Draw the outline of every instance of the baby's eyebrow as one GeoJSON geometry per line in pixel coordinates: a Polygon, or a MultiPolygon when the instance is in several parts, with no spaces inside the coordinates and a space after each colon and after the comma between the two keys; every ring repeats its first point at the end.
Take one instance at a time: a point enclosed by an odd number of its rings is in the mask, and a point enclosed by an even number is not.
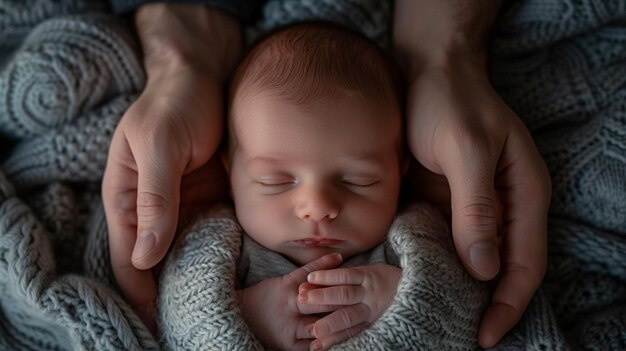
{"type": "Polygon", "coordinates": [[[350,161],[366,163],[383,163],[387,160],[387,155],[383,152],[377,150],[375,151],[360,151],[355,153],[349,154],[347,159],[350,161]]]}
{"type": "Polygon", "coordinates": [[[268,156],[255,156],[248,159],[247,162],[249,164],[276,164],[293,163],[297,163],[297,159],[290,158],[283,155],[270,155],[268,156]]]}

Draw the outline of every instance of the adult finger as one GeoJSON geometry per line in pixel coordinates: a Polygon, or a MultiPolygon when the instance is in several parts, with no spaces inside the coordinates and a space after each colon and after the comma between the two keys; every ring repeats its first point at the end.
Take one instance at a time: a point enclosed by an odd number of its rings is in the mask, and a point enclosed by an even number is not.
{"type": "Polygon", "coordinates": [[[320,319],[314,324],[313,333],[317,338],[325,337],[345,329],[347,329],[368,321],[370,314],[370,308],[366,305],[361,303],[359,304],[347,306],[332,313],[320,319]]]}
{"type": "Polygon", "coordinates": [[[335,286],[307,291],[302,292],[298,296],[298,302],[305,304],[309,303],[316,304],[353,305],[362,302],[365,295],[364,289],[360,286],[352,285],[342,285],[340,286],[335,286]]]}
{"type": "Polygon", "coordinates": [[[478,139],[474,137],[455,139],[453,146],[448,150],[443,150],[445,154],[441,159],[443,171],[450,184],[452,208],[452,229],[454,241],[458,255],[469,273],[477,279],[486,280],[494,278],[500,269],[499,255],[497,245],[497,203],[494,185],[495,165],[500,155],[495,153],[478,139]]]}
{"type": "Polygon", "coordinates": [[[305,281],[308,274],[313,271],[333,268],[339,265],[342,261],[342,255],[339,253],[331,253],[323,256],[315,260],[310,262],[305,265],[294,270],[288,274],[282,277],[289,279],[294,281],[299,284],[305,281]]]}
{"type": "Polygon", "coordinates": [[[147,139],[155,142],[146,142],[145,146],[136,151],[137,169],[138,176],[137,187],[137,237],[132,255],[132,261],[135,267],[142,269],[151,268],[163,258],[170,246],[177,226],[180,198],[180,186],[184,165],[176,154],[171,152],[170,146],[162,145],[167,143],[157,142],[159,136],[147,139]]]}
{"type": "Polygon", "coordinates": [[[368,327],[368,323],[363,323],[358,325],[332,334],[328,336],[316,339],[312,342],[310,346],[310,350],[314,350],[316,351],[321,350],[325,350],[339,343],[356,335],[368,327]]]}
{"type": "Polygon", "coordinates": [[[355,268],[338,268],[340,269],[325,270],[321,270],[310,273],[307,278],[309,283],[320,285],[362,285],[365,276],[363,271],[355,268]]]}
{"type": "Polygon", "coordinates": [[[534,147],[531,139],[527,132],[511,135],[504,156],[504,160],[514,160],[499,177],[503,183],[496,185],[505,189],[504,204],[507,211],[505,217],[505,230],[503,235],[504,255],[503,271],[493,296],[491,304],[484,316],[479,329],[479,341],[482,347],[492,347],[518,322],[543,278],[547,263],[547,216],[551,192],[548,172],[539,154],[534,147]]]}
{"type": "Polygon", "coordinates": [[[103,178],[102,191],[103,200],[106,216],[112,269],[118,286],[133,309],[151,330],[156,330],[155,319],[156,287],[150,271],[142,271],[137,269],[132,265],[131,256],[136,236],[137,217],[136,212],[136,170],[128,166],[125,158],[129,158],[130,151],[126,142],[121,133],[115,133],[111,145],[111,152],[103,178]]]}

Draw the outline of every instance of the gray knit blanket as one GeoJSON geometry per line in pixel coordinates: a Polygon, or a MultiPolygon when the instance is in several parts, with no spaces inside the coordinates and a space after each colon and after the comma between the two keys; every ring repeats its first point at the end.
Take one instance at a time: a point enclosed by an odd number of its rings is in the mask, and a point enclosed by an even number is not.
{"type": "MultiPolygon", "coordinates": [[[[0,0],[0,350],[117,350],[174,349],[213,349],[231,340],[251,340],[248,344],[235,342],[238,349],[257,349],[258,344],[242,322],[230,291],[211,288],[231,279],[235,248],[213,254],[214,244],[227,248],[236,247],[236,224],[229,214],[217,213],[225,219],[216,222],[212,211],[185,229],[168,261],[161,283],[159,306],[162,337],[156,340],[124,301],[114,283],[109,265],[107,233],[98,189],[113,129],[128,106],[133,102],[145,83],[138,46],[130,24],[110,14],[105,2],[73,0],[0,0]],[[214,260],[217,271],[201,270],[194,257],[214,260]],[[207,317],[207,298],[216,298],[213,312],[222,319],[207,317]],[[218,222],[221,235],[202,235],[218,222]],[[199,283],[186,277],[203,277],[199,290],[191,289],[199,283]]],[[[549,217],[549,258],[547,275],[520,322],[495,349],[511,350],[626,350],[626,2],[615,0],[507,1],[497,23],[491,54],[490,73],[494,86],[528,126],[551,172],[554,194],[549,217]]],[[[378,349],[475,349],[475,338],[465,338],[466,330],[475,330],[480,308],[452,311],[454,293],[465,301],[479,301],[481,285],[462,285],[471,281],[449,278],[460,266],[442,237],[420,236],[420,221],[410,221],[406,231],[397,230],[408,243],[397,246],[404,263],[401,288],[388,312],[368,330],[337,348],[378,349]],[[447,274],[421,279],[419,263],[447,274]],[[427,245],[438,248],[440,255],[427,255],[427,245]]],[[[375,0],[270,0],[265,6],[262,18],[250,30],[251,35],[291,21],[322,18],[356,28],[383,45],[388,44],[389,3],[375,0]]]]}

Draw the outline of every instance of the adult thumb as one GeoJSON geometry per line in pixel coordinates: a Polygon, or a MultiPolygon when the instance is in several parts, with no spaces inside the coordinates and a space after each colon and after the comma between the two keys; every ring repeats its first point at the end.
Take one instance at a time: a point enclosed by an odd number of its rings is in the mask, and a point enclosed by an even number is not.
{"type": "Polygon", "coordinates": [[[153,153],[146,159],[137,159],[138,174],[137,193],[137,237],[132,255],[132,261],[134,266],[139,269],[148,269],[160,262],[167,252],[175,234],[178,218],[180,199],[180,185],[183,171],[181,167],[177,167],[175,160],[168,160],[167,151],[163,153],[153,153]]]}
{"type": "Polygon", "coordinates": [[[468,272],[475,278],[481,280],[490,280],[496,276],[500,268],[500,262],[497,241],[497,228],[498,218],[496,193],[494,187],[494,176],[495,168],[485,153],[473,152],[472,155],[479,156],[469,160],[466,153],[460,162],[455,162],[455,166],[446,173],[450,186],[451,195],[452,227],[454,241],[457,252],[468,272]]]}

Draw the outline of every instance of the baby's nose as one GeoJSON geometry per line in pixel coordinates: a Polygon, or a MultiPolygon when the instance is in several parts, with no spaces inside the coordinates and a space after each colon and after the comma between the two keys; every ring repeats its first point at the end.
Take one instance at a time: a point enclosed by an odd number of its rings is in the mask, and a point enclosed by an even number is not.
{"type": "Polygon", "coordinates": [[[335,219],[339,215],[340,207],[338,202],[329,191],[321,191],[311,191],[304,194],[296,209],[297,215],[300,219],[310,221],[310,220],[319,222],[327,218],[331,220],[335,219]]]}

